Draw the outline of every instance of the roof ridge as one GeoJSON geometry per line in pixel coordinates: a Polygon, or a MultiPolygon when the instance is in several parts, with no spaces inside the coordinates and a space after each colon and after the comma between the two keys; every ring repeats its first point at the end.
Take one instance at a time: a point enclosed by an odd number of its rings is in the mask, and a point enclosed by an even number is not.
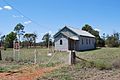
{"type": "MultiPolygon", "coordinates": [[[[88,32],[84,30],[78,28],[74,28],[69,26],[68,28],[75,32],[76,33],[80,35],[88,36],[92,37],[96,37],[95,36],[88,32]]],[[[66,25],[66,27],[67,27],[67,26],[66,25]]]]}
{"type": "Polygon", "coordinates": [[[69,27],[75,29],[77,29],[82,30],[79,28],[68,26],[69,27]]]}

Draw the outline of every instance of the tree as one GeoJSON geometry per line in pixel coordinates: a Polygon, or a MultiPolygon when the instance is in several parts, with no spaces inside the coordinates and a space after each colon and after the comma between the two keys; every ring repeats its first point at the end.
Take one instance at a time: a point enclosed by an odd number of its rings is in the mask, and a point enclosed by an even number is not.
{"type": "Polygon", "coordinates": [[[49,48],[50,40],[51,35],[48,33],[47,33],[43,36],[42,40],[44,40],[45,46],[49,48]]]}
{"type": "Polygon", "coordinates": [[[24,26],[20,23],[16,25],[14,29],[15,32],[18,36],[19,42],[20,40],[21,35],[22,35],[26,32],[22,30],[24,30],[24,26]]]}
{"type": "Polygon", "coordinates": [[[13,41],[17,39],[17,35],[16,37],[17,34],[13,32],[9,33],[7,36],[6,34],[5,41],[5,45],[7,45],[7,47],[12,48],[13,48],[13,41]]]}
{"type": "Polygon", "coordinates": [[[99,32],[93,29],[90,25],[86,24],[84,24],[86,25],[82,27],[82,30],[84,30],[90,33],[95,36],[96,42],[96,46],[101,47],[105,46],[105,42],[104,39],[100,38],[99,32]]]}
{"type": "Polygon", "coordinates": [[[93,29],[90,25],[86,24],[82,27],[82,30],[84,30],[88,32],[92,33],[93,29]]]}
{"type": "Polygon", "coordinates": [[[25,41],[27,45],[27,49],[28,48],[30,41],[29,36],[31,35],[27,33],[23,36],[25,39],[25,41]]]}
{"type": "Polygon", "coordinates": [[[34,33],[31,35],[33,39],[34,47],[36,46],[36,41],[37,35],[38,34],[34,33]]]}
{"type": "Polygon", "coordinates": [[[5,44],[5,35],[1,36],[0,40],[1,38],[1,46],[5,47],[3,48],[6,49],[5,44]]]}
{"type": "Polygon", "coordinates": [[[114,37],[118,40],[120,39],[120,33],[116,32],[117,33],[113,33],[114,37]]]}
{"type": "Polygon", "coordinates": [[[108,47],[119,47],[120,43],[119,42],[119,33],[113,33],[113,35],[109,36],[108,34],[106,41],[105,42],[108,47]]]}
{"type": "Polygon", "coordinates": [[[29,43],[30,47],[31,47],[33,43],[35,47],[35,45],[37,36],[35,33],[26,33],[24,36],[25,40],[26,38],[27,44],[27,48],[29,43]]]}

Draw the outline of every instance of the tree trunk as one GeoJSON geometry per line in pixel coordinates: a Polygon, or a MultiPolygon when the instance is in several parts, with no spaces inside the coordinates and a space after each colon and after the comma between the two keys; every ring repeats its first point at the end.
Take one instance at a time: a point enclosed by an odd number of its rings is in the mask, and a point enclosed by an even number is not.
{"type": "Polygon", "coordinates": [[[0,60],[2,60],[1,49],[0,51],[0,60]]]}

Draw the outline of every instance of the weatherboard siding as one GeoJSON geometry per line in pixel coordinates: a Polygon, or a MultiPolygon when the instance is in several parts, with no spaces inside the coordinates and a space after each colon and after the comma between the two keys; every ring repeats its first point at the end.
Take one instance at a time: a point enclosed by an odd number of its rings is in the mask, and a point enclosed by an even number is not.
{"type": "Polygon", "coordinates": [[[77,33],[79,31],[76,29],[65,27],[62,29],[54,35],[55,45],[55,50],[62,51],[67,51],[71,49],[71,50],[75,49],[76,51],[85,50],[94,49],[95,47],[95,37],[93,37],[93,35],[87,32],[83,31],[80,31],[78,35],[77,33]],[[72,37],[75,36],[79,37],[79,40],[75,40],[71,42],[70,39],[71,41],[71,37],[72,37]],[[60,41],[61,39],[63,43],[61,44],[63,45],[60,45],[60,41]],[[64,31],[65,34],[63,34],[64,31]],[[74,41],[75,44],[73,44],[74,41]],[[80,32],[81,32],[81,36],[80,33],[80,32]]]}
{"type": "Polygon", "coordinates": [[[84,50],[93,49],[95,48],[95,39],[94,38],[86,37],[80,37],[79,44],[80,42],[79,46],[80,50],[84,50]],[[83,43],[82,41],[83,39],[83,43]],[[89,42],[89,40],[90,40],[90,41],[89,42]]]}
{"type": "Polygon", "coordinates": [[[60,34],[56,39],[55,37],[55,50],[60,51],[67,51],[68,49],[68,41],[67,37],[64,36],[60,34]],[[60,40],[62,40],[62,45],[60,45],[60,40]]]}

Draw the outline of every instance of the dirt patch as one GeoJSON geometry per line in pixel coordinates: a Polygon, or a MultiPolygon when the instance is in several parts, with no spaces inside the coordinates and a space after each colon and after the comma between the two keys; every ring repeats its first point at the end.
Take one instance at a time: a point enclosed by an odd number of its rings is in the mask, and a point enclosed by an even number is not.
{"type": "Polygon", "coordinates": [[[0,73],[0,80],[33,80],[44,75],[46,73],[48,73],[58,68],[59,68],[59,66],[55,67],[39,68],[35,68],[35,66],[30,66],[32,67],[26,67],[22,68],[19,70],[15,70],[10,72],[4,73],[0,73]]]}

